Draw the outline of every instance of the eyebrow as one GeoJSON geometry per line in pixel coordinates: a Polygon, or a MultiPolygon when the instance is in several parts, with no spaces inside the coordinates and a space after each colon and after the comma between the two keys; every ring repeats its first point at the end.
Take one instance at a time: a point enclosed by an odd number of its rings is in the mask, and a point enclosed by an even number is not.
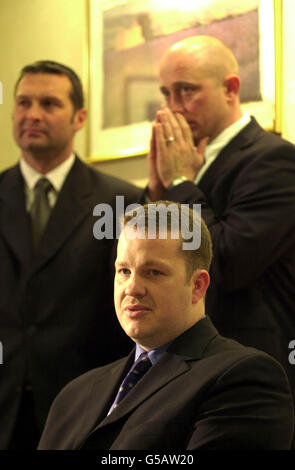
{"type": "MultiPolygon", "coordinates": [[[[45,95],[37,98],[43,100],[49,99],[57,101],[60,101],[60,98],[55,95],[45,95]]],[[[19,94],[21,95],[16,95],[15,99],[17,100],[20,99],[30,99],[35,95],[19,94]]]]}
{"type": "MultiPolygon", "coordinates": [[[[158,260],[148,260],[147,262],[143,263],[142,267],[146,267],[155,266],[163,269],[166,268],[166,270],[169,266],[163,262],[162,262],[158,260]]],[[[122,266],[126,267],[130,266],[128,262],[120,261],[116,261],[115,263],[115,267],[122,267],[122,266]]]]}
{"type": "MultiPolygon", "coordinates": [[[[185,86],[196,87],[197,85],[198,84],[186,81],[177,81],[179,82],[174,82],[172,83],[172,87],[177,88],[181,88],[179,87],[185,86]]],[[[168,87],[162,86],[161,85],[160,90],[162,93],[169,90],[166,88],[168,87]]]]}

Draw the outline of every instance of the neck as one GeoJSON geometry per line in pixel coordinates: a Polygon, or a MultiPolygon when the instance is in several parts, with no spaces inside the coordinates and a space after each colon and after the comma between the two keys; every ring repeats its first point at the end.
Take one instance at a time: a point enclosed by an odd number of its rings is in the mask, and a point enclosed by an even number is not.
{"type": "Polygon", "coordinates": [[[223,131],[238,121],[242,118],[243,114],[240,107],[237,107],[230,115],[226,121],[225,121],[223,127],[222,125],[214,135],[210,136],[208,143],[209,141],[209,143],[219,136],[223,131]]]}
{"type": "Polygon", "coordinates": [[[59,154],[47,152],[46,153],[42,152],[34,152],[22,151],[22,155],[27,164],[34,168],[38,172],[42,174],[47,174],[62,163],[69,158],[72,152],[72,149],[68,150],[59,154]]]}

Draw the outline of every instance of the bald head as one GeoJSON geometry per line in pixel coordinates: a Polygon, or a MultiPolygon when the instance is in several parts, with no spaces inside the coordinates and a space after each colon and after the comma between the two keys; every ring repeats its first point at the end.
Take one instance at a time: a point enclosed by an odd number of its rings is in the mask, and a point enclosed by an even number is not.
{"type": "Polygon", "coordinates": [[[165,54],[160,63],[160,74],[161,90],[166,100],[166,104],[174,114],[179,113],[183,115],[191,129],[194,141],[196,145],[205,137],[211,141],[225,129],[235,122],[242,116],[239,97],[240,82],[238,74],[239,70],[237,62],[232,52],[220,41],[214,37],[204,36],[194,36],[181,41],[173,45],[165,54]]]}
{"type": "Polygon", "coordinates": [[[192,36],[176,43],[170,47],[163,57],[160,64],[160,69],[166,62],[171,60],[172,56],[179,58],[181,60],[182,57],[190,60],[192,67],[195,67],[203,71],[204,75],[212,78],[216,78],[219,81],[223,81],[226,76],[231,75],[239,75],[239,67],[237,61],[230,49],[225,46],[221,41],[214,37],[208,36],[192,36]]]}

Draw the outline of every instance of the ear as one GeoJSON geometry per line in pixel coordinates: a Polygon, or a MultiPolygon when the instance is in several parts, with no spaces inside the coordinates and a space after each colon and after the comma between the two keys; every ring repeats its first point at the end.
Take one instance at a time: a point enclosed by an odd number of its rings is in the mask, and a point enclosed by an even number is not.
{"type": "Polygon", "coordinates": [[[210,283],[210,276],[207,270],[203,269],[197,269],[193,274],[191,281],[192,283],[192,303],[195,304],[197,303],[204,297],[208,287],[210,283]]]}
{"type": "Polygon", "coordinates": [[[225,77],[224,81],[224,85],[226,92],[227,96],[230,98],[239,94],[240,86],[240,80],[238,76],[236,75],[229,75],[225,77]]]}
{"type": "Polygon", "coordinates": [[[77,131],[78,131],[83,128],[85,122],[87,117],[87,112],[85,108],[81,108],[75,112],[74,119],[74,130],[77,131]]]}

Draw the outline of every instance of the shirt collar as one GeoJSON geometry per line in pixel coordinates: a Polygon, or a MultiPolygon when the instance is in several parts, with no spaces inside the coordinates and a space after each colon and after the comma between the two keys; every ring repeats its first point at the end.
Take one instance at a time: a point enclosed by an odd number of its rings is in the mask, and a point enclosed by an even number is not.
{"type": "Polygon", "coordinates": [[[225,129],[214,139],[206,146],[204,154],[204,163],[197,174],[194,181],[197,185],[205,173],[218,156],[222,149],[248,124],[251,120],[250,116],[245,112],[242,117],[237,121],[225,129]]]}
{"type": "MultiPolygon", "coordinates": [[[[148,357],[153,365],[157,362],[167,349],[171,343],[170,341],[169,343],[168,343],[148,352],[148,357]]],[[[146,353],[147,351],[146,351],[137,344],[136,343],[135,360],[136,361],[142,353],[146,353]]]]}
{"type": "Polygon", "coordinates": [[[205,150],[205,160],[212,158],[234,138],[250,121],[251,119],[248,113],[244,113],[242,117],[231,125],[226,128],[214,139],[208,144],[205,150]]]}
{"type": "Polygon", "coordinates": [[[75,156],[73,152],[67,159],[58,166],[49,172],[45,175],[41,174],[33,168],[21,157],[20,162],[20,169],[25,181],[28,188],[32,190],[39,179],[45,176],[50,181],[54,188],[56,192],[59,192],[71,168],[74,163],[75,156]]]}

